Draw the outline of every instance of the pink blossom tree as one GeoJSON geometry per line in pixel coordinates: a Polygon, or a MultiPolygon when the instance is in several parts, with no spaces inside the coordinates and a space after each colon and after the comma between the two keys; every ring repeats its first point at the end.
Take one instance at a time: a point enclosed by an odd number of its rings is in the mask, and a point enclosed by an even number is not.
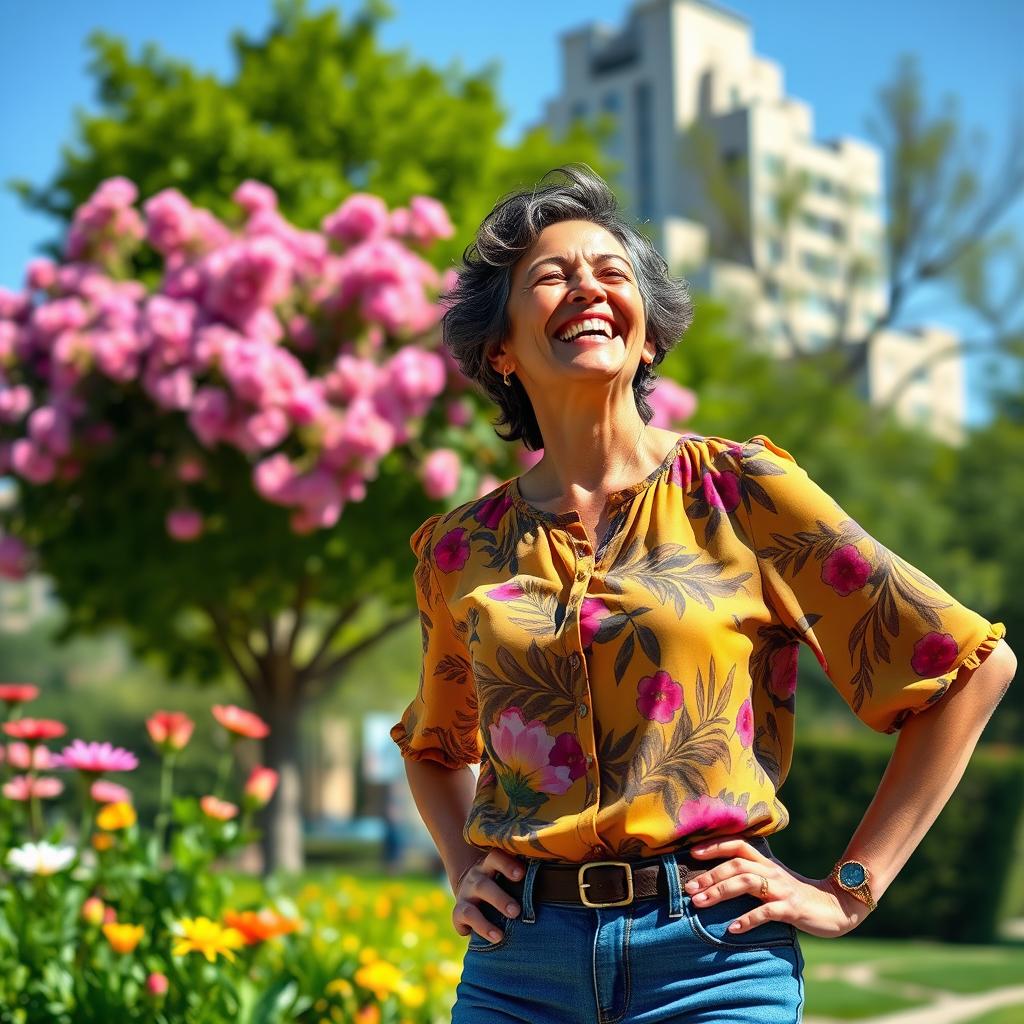
{"type": "Polygon", "coordinates": [[[265,869],[302,867],[298,730],[303,706],[343,676],[356,657],[417,616],[410,592],[407,536],[442,500],[471,496],[500,482],[469,467],[474,399],[469,384],[438,342],[439,290],[452,282],[425,258],[435,242],[454,233],[442,204],[422,194],[392,210],[375,194],[353,193],[314,230],[299,230],[280,215],[274,190],[250,179],[232,195],[240,214],[229,224],[169,187],[140,203],[132,180],[107,178],[74,214],[61,261],[31,260],[21,293],[0,289],[0,474],[13,480],[16,499],[0,512],[0,574],[16,579],[36,570],[49,575],[68,615],[57,639],[116,625],[125,628],[136,655],[159,659],[171,677],[213,680],[228,670],[240,680],[257,712],[271,724],[263,761],[281,780],[264,822],[265,869]]]}

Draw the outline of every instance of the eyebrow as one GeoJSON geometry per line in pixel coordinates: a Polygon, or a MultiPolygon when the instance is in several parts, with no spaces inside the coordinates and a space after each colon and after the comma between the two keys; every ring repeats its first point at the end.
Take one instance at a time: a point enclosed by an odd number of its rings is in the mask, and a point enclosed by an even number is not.
{"type": "MultiPolygon", "coordinates": [[[[571,261],[568,257],[555,255],[542,258],[534,262],[527,271],[527,279],[531,276],[538,267],[545,263],[555,263],[561,266],[567,266],[571,261]]],[[[613,259],[619,260],[629,267],[629,264],[625,257],[615,253],[598,253],[593,258],[595,262],[613,259]]]]}

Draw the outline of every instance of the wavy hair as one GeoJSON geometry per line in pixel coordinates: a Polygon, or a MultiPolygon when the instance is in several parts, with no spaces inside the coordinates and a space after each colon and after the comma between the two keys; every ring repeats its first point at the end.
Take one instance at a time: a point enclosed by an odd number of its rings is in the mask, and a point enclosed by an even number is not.
{"type": "Polygon", "coordinates": [[[692,325],[694,309],[687,281],[673,278],[661,253],[620,213],[616,196],[604,179],[585,163],[571,163],[548,171],[536,187],[505,194],[486,216],[463,253],[456,285],[439,296],[447,310],[441,318],[442,340],[465,376],[474,381],[500,408],[501,414],[494,427],[509,425],[508,433],[497,435],[507,441],[521,440],[530,451],[545,446],[528,394],[515,374],[509,388],[486,357],[511,329],[507,308],[514,264],[532,246],[545,227],[566,220],[585,220],[603,227],[621,243],[633,267],[644,308],[646,337],[653,339],[657,350],[651,363],[640,362],[632,383],[637,410],[646,424],[654,416],[647,398],[659,381],[653,371],[692,325]],[[547,182],[555,175],[563,175],[563,180],[547,182]]]}

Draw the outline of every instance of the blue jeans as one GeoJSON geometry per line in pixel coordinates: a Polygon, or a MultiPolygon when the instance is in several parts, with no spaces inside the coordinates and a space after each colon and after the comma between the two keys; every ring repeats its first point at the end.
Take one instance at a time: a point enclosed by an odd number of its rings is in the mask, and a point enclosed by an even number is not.
{"type": "MultiPolygon", "coordinates": [[[[788,922],[769,921],[738,934],[727,932],[729,923],[763,902],[749,892],[702,907],[694,903],[679,883],[675,852],[645,861],[662,860],[667,873],[669,897],[649,897],[618,907],[597,908],[533,900],[533,883],[540,860],[520,857],[526,867],[519,915],[510,918],[485,901],[478,904],[484,916],[503,933],[496,942],[470,932],[452,1014],[453,1024],[800,1024],[804,1001],[804,962],[796,928],[788,922]]],[[[728,858],[706,859],[708,868],[728,858]]],[[[770,856],[765,840],[756,844],[770,856]]],[[[504,875],[494,877],[503,888],[504,875]]]]}

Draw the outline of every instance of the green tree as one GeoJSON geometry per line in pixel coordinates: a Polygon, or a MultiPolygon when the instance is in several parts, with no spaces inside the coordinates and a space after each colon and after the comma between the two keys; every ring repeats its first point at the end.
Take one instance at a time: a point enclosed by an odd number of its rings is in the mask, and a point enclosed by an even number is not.
{"type": "MultiPolygon", "coordinates": [[[[100,182],[116,173],[134,180],[144,198],[171,186],[232,224],[238,218],[229,196],[243,179],[258,179],[277,190],[282,214],[300,227],[313,228],[352,191],[370,191],[396,207],[415,194],[430,194],[445,203],[458,231],[429,254],[447,267],[469,241],[471,231],[500,194],[537,180],[550,168],[578,159],[602,170],[598,137],[580,125],[557,143],[542,128],[507,146],[498,137],[506,116],[494,90],[494,67],[467,75],[456,66],[440,71],[379,47],[375,31],[391,9],[373,0],[344,24],[336,8],[308,14],[304,0],[278,0],[273,22],[262,39],[232,38],[238,69],[226,80],[200,73],[149,46],[134,60],[121,41],[100,32],[90,36],[101,113],[78,116],[79,139],[50,183],[13,182],[26,204],[66,222],[100,182]]],[[[125,404],[119,424],[126,439],[63,510],[73,521],[76,544],[49,543],[45,558],[69,613],[58,639],[124,624],[136,655],[159,663],[172,678],[214,681],[229,667],[272,726],[264,761],[281,772],[281,786],[265,820],[265,869],[302,867],[298,745],[300,715],[307,703],[343,681],[354,660],[414,617],[407,537],[436,508],[423,494],[414,472],[422,443],[390,454],[365,502],[349,504],[337,529],[281,542],[282,510],[252,499],[248,465],[234,453],[217,455],[213,474],[217,506],[206,510],[231,525],[208,543],[181,546],[168,539],[161,518],[170,494],[154,493],[151,459],[174,449],[145,411],[125,404]]],[[[454,447],[479,443],[484,460],[467,475],[459,499],[470,498],[477,471],[511,467],[510,457],[483,422],[456,437],[454,447]]],[[[22,509],[27,541],[46,547],[49,536],[32,537],[32,526],[54,511],[52,501],[27,489],[22,509]]],[[[442,438],[443,410],[437,409],[425,433],[442,438]]]]}

